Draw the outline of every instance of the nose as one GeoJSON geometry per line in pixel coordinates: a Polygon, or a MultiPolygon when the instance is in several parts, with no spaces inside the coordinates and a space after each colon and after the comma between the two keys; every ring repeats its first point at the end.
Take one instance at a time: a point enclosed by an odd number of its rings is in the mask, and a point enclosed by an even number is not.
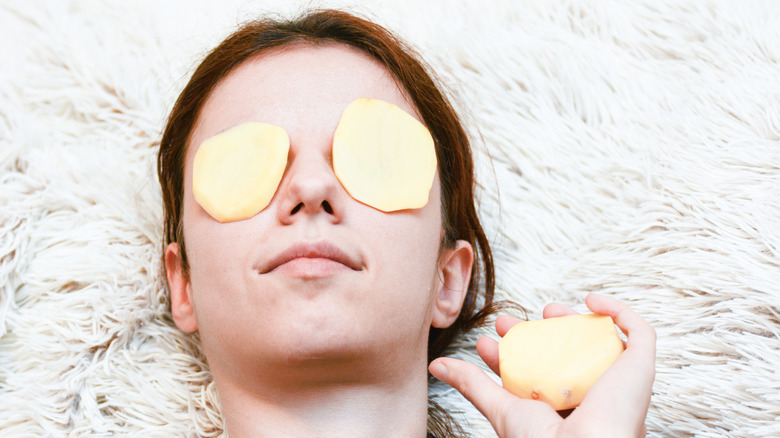
{"type": "Polygon", "coordinates": [[[343,214],[343,190],[327,160],[322,157],[294,157],[285,179],[280,188],[283,195],[278,213],[280,222],[290,224],[302,216],[311,216],[322,215],[333,223],[339,222],[343,214]]]}

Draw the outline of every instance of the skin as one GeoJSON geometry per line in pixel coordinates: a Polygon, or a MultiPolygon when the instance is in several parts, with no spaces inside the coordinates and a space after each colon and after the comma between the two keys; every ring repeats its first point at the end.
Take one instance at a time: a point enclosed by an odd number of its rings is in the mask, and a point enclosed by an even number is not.
{"type": "MultiPolygon", "coordinates": [[[[644,437],[646,433],[645,420],[649,406],[655,373],[655,350],[656,334],[650,325],[624,304],[610,297],[590,293],[586,298],[586,305],[594,314],[609,315],[627,336],[626,349],[589,391],[580,405],[564,419],[548,405],[540,401],[521,399],[504,390],[475,365],[451,358],[440,358],[433,361],[429,368],[433,375],[457,389],[488,418],[500,437],[616,437],[644,437]]],[[[495,373],[499,375],[498,342],[487,337],[481,337],[477,344],[478,354],[495,373]]],[[[563,305],[552,302],[544,308],[543,317],[548,318],[578,313],[563,305]]],[[[505,335],[518,320],[502,315],[496,321],[496,330],[500,337],[505,335]]]]}
{"type": "Polygon", "coordinates": [[[447,327],[457,318],[468,284],[473,258],[472,247],[464,241],[438,255],[442,229],[440,186],[437,176],[426,207],[386,214],[350,198],[336,178],[331,165],[332,138],[342,111],[357,97],[382,98],[420,119],[394,80],[381,65],[345,45],[288,47],[245,62],[223,79],[206,102],[190,141],[186,160],[183,211],[184,232],[190,264],[189,278],[179,268],[179,247],[172,243],[165,254],[175,323],[184,331],[200,331],[202,345],[219,390],[227,428],[231,436],[382,436],[391,429],[404,436],[425,436],[427,411],[427,338],[430,326],[447,327]],[[223,130],[248,121],[272,123],[285,129],[291,140],[287,169],[270,205],[257,215],[244,221],[218,223],[195,202],[191,191],[192,159],[201,142],[223,130]],[[352,260],[354,267],[321,258],[299,258],[266,273],[269,261],[295,244],[324,242],[336,246],[352,260]]]}
{"type": "MultiPolygon", "coordinates": [[[[453,324],[462,306],[474,257],[472,247],[463,241],[439,253],[442,230],[440,182],[436,178],[426,207],[392,213],[381,212],[351,198],[335,178],[330,159],[332,137],[343,109],[358,96],[390,101],[420,119],[397,84],[383,67],[358,51],[338,45],[312,47],[301,45],[271,52],[243,63],[217,85],[203,108],[190,141],[186,159],[183,210],[184,233],[191,267],[188,276],[181,271],[178,244],[168,246],[165,257],[174,320],[180,329],[198,333],[219,391],[226,426],[231,436],[358,436],[426,436],[427,411],[427,337],[430,326],[443,328],[453,324]],[[283,127],[292,139],[286,171],[271,204],[255,217],[242,221],[219,224],[194,201],[191,189],[192,159],[202,140],[246,121],[262,121],[283,127]],[[309,242],[329,243],[345,252],[355,266],[350,267],[329,260],[300,258],[265,273],[269,261],[292,245],[309,242]]],[[[611,316],[628,337],[627,349],[587,395],[584,402],[565,420],[542,401],[522,400],[505,391],[474,365],[451,358],[439,358],[430,364],[430,373],[456,388],[488,418],[501,437],[568,436],[642,436],[654,376],[655,332],[623,303],[591,293],[586,302],[592,312],[611,316]]],[[[498,372],[496,340],[481,338],[476,348],[489,367],[498,372]]],[[[574,313],[565,306],[552,304],[545,308],[544,318],[574,313]]],[[[516,320],[501,316],[496,322],[497,334],[504,335],[516,320]]]]}

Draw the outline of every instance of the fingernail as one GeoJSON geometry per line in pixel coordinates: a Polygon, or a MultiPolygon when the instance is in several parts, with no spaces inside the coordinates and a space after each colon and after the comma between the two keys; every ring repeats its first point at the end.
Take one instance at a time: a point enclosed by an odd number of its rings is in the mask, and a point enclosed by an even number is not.
{"type": "Polygon", "coordinates": [[[445,365],[439,361],[434,361],[430,366],[429,370],[433,376],[441,380],[446,377],[447,373],[447,369],[445,365]]]}

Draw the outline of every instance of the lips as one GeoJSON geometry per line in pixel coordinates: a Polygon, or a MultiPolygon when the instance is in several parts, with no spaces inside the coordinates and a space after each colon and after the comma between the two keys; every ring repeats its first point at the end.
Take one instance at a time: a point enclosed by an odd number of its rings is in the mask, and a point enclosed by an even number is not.
{"type": "Polygon", "coordinates": [[[326,241],[320,241],[318,242],[308,242],[295,244],[274,257],[260,267],[259,272],[263,274],[267,273],[286,263],[300,258],[323,259],[331,260],[342,264],[353,270],[358,271],[362,270],[362,261],[358,258],[349,255],[338,247],[326,241]]]}

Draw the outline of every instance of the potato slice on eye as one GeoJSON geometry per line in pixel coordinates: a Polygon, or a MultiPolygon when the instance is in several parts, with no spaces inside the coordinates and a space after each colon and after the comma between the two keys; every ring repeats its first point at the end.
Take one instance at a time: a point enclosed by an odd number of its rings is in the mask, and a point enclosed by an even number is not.
{"type": "Polygon", "coordinates": [[[517,323],[499,342],[499,367],[504,388],[519,397],[544,401],[557,410],[570,409],[580,404],[590,388],[598,379],[617,359],[624,349],[611,317],[601,315],[571,315],[542,320],[517,323]]]}
{"type": "Polygon", "coordinates": [[[358,201],[385,212],[407,209],[421,208],[427,204],[437,165],[436,153],[432,136],[426,127],[412,116],[397,106],[381,100],[365,98],[358,98],[349,105],[342,114],[334,136],[332,150],[334,173],[348,193],[358,201]]]}
{"type": "Polygon", "coordinates": [[[196,201],[214,218],[220,222],[238,221],[251,218],[268,206],[276,191],[285,169],[289,147],[289,137],[283,128],[270,124],[255,122],[247,122],[222,132],[205,140],[201,145],[194,158],[193,177],[193,193],[196,201]]]}

